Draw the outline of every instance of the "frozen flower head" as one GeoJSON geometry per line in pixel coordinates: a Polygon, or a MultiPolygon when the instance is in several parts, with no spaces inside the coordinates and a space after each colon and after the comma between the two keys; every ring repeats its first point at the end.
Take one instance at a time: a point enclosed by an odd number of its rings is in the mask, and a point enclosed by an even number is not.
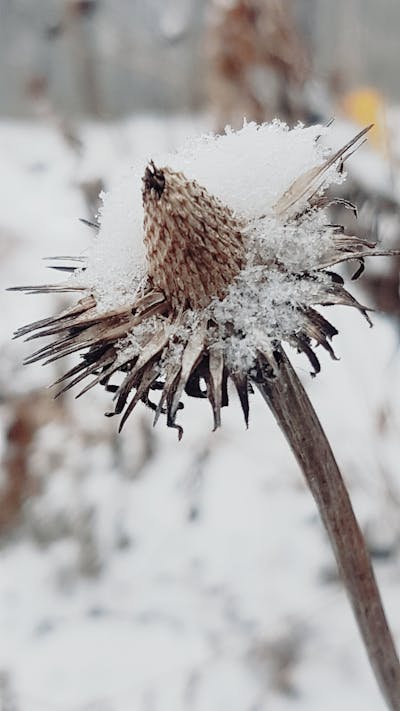
{"type": "Polygon", "coordinates": [[[250,123],[237,132],[228,131],[224,136],[206,136],[188,144],[178,153],[161,157],[143,166],[105,199],[99,234],[87,260],[72,263],[70,280],[54,286],[26,287],[27,292],[59,291],[82,292],[79,302],[61,314],[21,328],[18,335],[34,332],[32,337],[55,336],[59,339],[38,350],[27,362],[43,359],[51,361],[79,351],[82,360],[63,377],[63,391],[93,376],[83,393],[98,382],[114,394],[114,414],[122,414],[121,427],[140,400],[155,411],[155,420],[166,413],[168,426],[182,429],[176,422],[183,394],[210,400],[216,429],[221,423],[221,408],[228,404],[228,384],[231,379],[237,390],[247,424],[251,389],[276,377],[280,367],[283,342],[306,354],[315,373],[320,369],[315,347],[320,346],[334,356],[330,340],[338,331],[318,310],[318,306],[341,304],[355,307],[367,317],[367,309],[358,303],[344,287],[342,278],[331,269],[340,262],[353,259],[362,266],[364,257],[378,253],[370,243],[346,234],[341,226],[329,224],[327,187],[342,180],[343,162],[365,135],[367,128],[334,155],[322,147],[320,137],[329,130],[321,127],[287,129],[286,125],[276,122],[259,126],[250,123]]]}

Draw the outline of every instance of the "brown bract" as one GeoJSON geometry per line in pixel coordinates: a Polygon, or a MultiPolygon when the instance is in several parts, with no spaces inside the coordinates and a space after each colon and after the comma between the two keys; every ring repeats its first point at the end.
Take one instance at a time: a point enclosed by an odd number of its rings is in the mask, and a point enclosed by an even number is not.
{"type": "Polygon", "coordinates": [[[158,170],[152,162],[146,169],[143,182],[144,226],[144,241],[147,253],[148,275],[155,287],[162,291],[173,309],[187,308],[200,309],[207,306],[214,297],[221,299],[226,295],[228,288],[243,266],[245,261],[244,238],[241,230],[243,225],[223,203],[211,195],[194,180],[190,181],[180,172],[176,172],[166,167],[158,170]]]}

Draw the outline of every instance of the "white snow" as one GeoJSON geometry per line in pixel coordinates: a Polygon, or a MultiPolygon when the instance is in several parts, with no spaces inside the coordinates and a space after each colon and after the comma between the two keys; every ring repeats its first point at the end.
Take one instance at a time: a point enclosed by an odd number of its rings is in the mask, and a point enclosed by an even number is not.
{"type": "MultiPolygon", "coordinates": [[[[306,128],[300,125],[291,130],[283,123],[277,121],[261,126],[246,122],[240,131],[229,130],[222,136],[207,134],[190,138],[174,152],[162,153],[154,151],[136,161],[130,172],[123,175],[113,190],[104,195],[101,213],[101,228],[89,254],[87,272],[77,277],[95,289],[99,311],[129,302],[139,283],[145,267],[143,235],[142,176],[150,157],[160,169],[165,166],[177,171],[182,171],[188,179],[194,179],[225,204],[239,217],[245,220],[251,233],[263,242],[263,250],[265,254],[280,242],[280,254],[288,256],[289,263],[304,262],[311,246],[321,242],[319,215],[309,219],[303,230],[286,229],[273,218],[273,206],[295,179],[312,167],[321,164],[327,152],[316,139],[329,130],[320,126],[306,128]]],[[[328,171],[326,182],[339,181],[334,171],[328,171]]]]}

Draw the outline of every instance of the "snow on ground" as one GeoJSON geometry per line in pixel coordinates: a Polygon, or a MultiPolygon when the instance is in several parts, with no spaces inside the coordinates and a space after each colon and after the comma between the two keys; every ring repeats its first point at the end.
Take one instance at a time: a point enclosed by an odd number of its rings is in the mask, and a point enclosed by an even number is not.
{"type": "MultiPolygon", "coordinates": [[[[150,427],[151,415],[143,411],[131,419],[122,435],[116,436],[116,422],[102,417],[110,395],[97,391],[76,402],[67,397],[62,413],[37,430],[28,465],[38,493],[26,502],[21,525],[0,539],[0,708],[33,711],[301,711],[378,711],[384,707],[371,674],[349,607],[336,576],[333,559],[313,503],[281,434],[261,399],[254,395],[249,431],[245,431],[236,399],[224,413],[222,430],[212,434],[207,403],[187,401],[183,442],[160,424],[154,432],[150,427]]],[[[396,331],[388,320],[375,314],[372,332],[355,312],[337,308],[334,322],[341,330],[334,347],[341,360],[335,364],[321,354],[323,372],[312,381],[305,359],[294,358],[329,436],[351,491],[352,499],[375,556],[376,569],[390,620],[400,645],[400,610],[397,597],[400,582],[399,367],[396,331]]],[[[168,150],[199,128],[199,122],[142,117],[117,125],[84,127],[81,132],[85,148],[81,157],[73,155],[54,130],[40,125],[11,123],[0,124],[0,245],[2,286],[51,280],[40,257],[86,252],[92,234],[76,217],[89,217],[78,183],[86,177],[103,177],[108,188],[139,155],[168,150]]],[[[30,345],[8,340],[14,328],[58,308],[55,298],[3,293],[0,361],[2,453],[7,453],[6,433],[14,402],[30,389],[50,383],[54,370],[19,366],[30,345]]]]}

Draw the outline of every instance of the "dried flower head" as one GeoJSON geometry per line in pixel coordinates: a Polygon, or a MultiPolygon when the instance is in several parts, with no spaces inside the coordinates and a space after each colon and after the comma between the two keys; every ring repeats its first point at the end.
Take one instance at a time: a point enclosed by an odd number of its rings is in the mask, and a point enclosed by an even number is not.
{"type": "MultiPolygon", "coordinates": [[[[102,234],[87,262],[80,258],[68,268],[73,276],[64,284],[23,287],[29,293],[82,291],[80,302],[63,313],[21,328],[16,335],[34,334],[29,337],[55,336],[59,339],[41,348],[26,360],[30,363],[45,359],[49,362],[78,351],[82,353],[81,361],[60,379],[69,381],[62,393],[93,374],[94,378],[82,392],[99,383],[116,394],[113,414],[123,413],[121,427],[140,400],[155,410],[155,419],[166,412],[168,426],[183,430],[175,422],[183,393],[196,397],[207,397],[212,406],[215,429],[221,424],[221,408],[228,404],[228,379],[236,386],[247,424],[252,386],[274,377],[280,364],[279,345],[285,341],[307,355],[315,374],[321,368],[314,348],[320,345],[334,357],[331,341],[337,329],[314,307],[341,304],[355,307],[368,318],[367,310],[343,287],[343,279],[330,268],[343,261],[356,259],[362,268],[364,257],[379,253],[370,242],[346,234],[341,226],[329,224],[326,208],[332,200],[325,195],[329,183],[339,182],[345,160],[369,129],[365,129],[340,150],[329,157],[319,143],[322,127],[289,129],[278,122],[268,125],[246,124],[241,131],[214,138],[207,137],[185,148],[180,162],[187,170],[178,170],[180,154],[169,156],[169,163],[147,164],[142,180],[145,262],[138,257],[139,267],[132,265],[132,254],[119,256],[118,251],[102,234]],[[235,175],[235,163],[244,152],[247,165],[239,164],[235,175]],[[292,174],[300,165],[309,168],[298,177],[292,174]],[[111,382],[118,372],[123,374],[122,383],[111,382]],[[267,182],[260,185],[260,164],[267,182]],[[157,391],[161,393],[157,403],[153,398],[157,391]],[[199,180],[192,178],[198,168],[199,180]]],[[[105,209],[105,224],[111,218],[105,209]]]]}

